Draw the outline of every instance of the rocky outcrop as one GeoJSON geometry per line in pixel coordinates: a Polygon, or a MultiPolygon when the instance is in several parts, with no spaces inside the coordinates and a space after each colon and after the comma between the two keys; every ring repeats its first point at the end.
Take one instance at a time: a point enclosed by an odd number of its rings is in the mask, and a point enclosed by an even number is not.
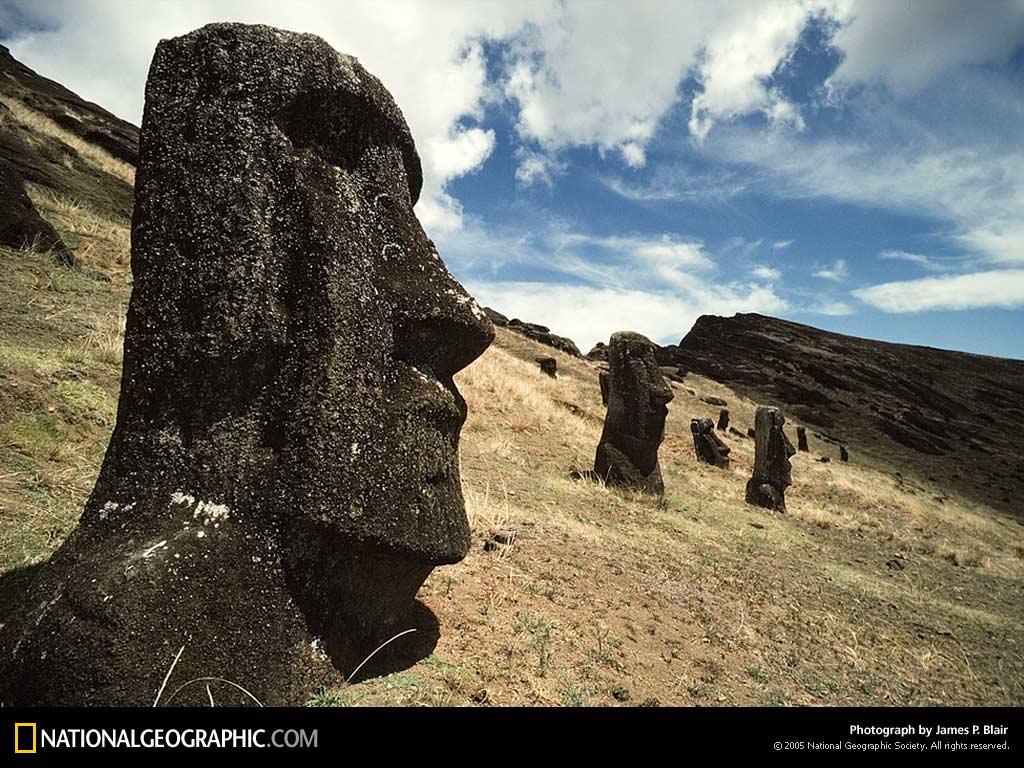
{"type": "Polygon", "coordinates": [[[75,258],[52,226],[39,215],[25,189],[23,180],[14,168],[4,160],[0,160],[0,244],[16,248],[29,248],[39,251],[52,251],[57,260],[69,267],[75,265],[75,258]]]}
{"type": "Polygon", "coordinates": [[[718,436],[715,431],[715,426],[710,418],[691,419],[691,430],[693,437],[696,457],[700,461],[720,468],[727,469],[730,463],[729,456],[731,450],[718,436]]]}
{"type": "Polygon", "coordinates": [[[968,472],[950,481],[958,493],[1013,515],[1020,512],[1011,502],[1018,488],[1024,493],[1008,462],[993,461],[991,457],[1024,455],[1024,407],[1024,361],[856,338],[757,314],[739,314],[732,317],[702,316],[669,357],[683,370],[720,382],[747,399],[781,408],[810,431],[857,429],[856,438],[873,456],[894,466],[908,462],[919,468],[921,478],[950,475],[949,462],[967,459],[986,468],[983,477],[968,472]],[[985,440],[977,440],[978,424],[986,424],[985,440]]]}
{"type": "Polygon", "coordinates": [[[608,354],[607,345],[602,342],[597,342],[591,350],[587,353],[586,358],[593,361],[601,361],[606,362],[608,358],[608,354]]]}
{"type": "Polygon", "coordinates": [[[664,488],[658,460],[658,449],[663,439],[667,405],[673,398],[672,390],[662,376],[654,356],[654,345],[644,335],[628,332],[612,334],[609,347],[608,406],[603,430],[596,454],[594,472],[608,484],[635,488],[653,494],[662,495],[664,488]]]}
{"type": "Polygon", "coordinates": [[[582,357],[580,350],[571,339],[555,334],[546,326],[525,322],[516,318],[510,319],[501,313],[489,307],[483,307],[483,310],[494,325],[507,328],[535,341],[577,357],[582,357]]]}
{"type": "Polygon", "coordinates": [[[132,165],[137,162],[138,129],[47,78],[42,77],[12,57],[6,47],[0,47],[0,160],[9,163],[25,182],[45,188],[62,197],[69,197],[107,216],[126,220],[131,217],[133,192],[131,183],[81,156],[79,150],[55,132],[44,130],[33,124],[22,123],[2,102],[17,103],[54,122],[60,130],[67,131],[83,141],[104,149],[114,157],[132,165]]]}
{"type": "Polygon", "coordinates": [[[0,78],[4,92],[57,123],[62,128],[90,143],[101,147],[117,158],[134,165],[138,162],[139,131],[137,127],[115,116],[97,105],[82,98],[58,83],[41,76],[14,58],[6,46],[0,45],[0,78]]]}
{"type": "Polygon", "coordinates": [[[781,511],[786,511],[785,492],[792,482],[790,458],[795,454],[795,450],[786,435],[783,428],[785,421],[783,414],[776,408],[768,406],[758,406],[755,418],[755,460],[752,476],[746,487],[746,499],[747,503],[781,511]]]}
{"type": "MultiPolygon", "coordinates": [[[[313,685],[340,681],[381,643],[409,627],[436,636],[436,623],[413,603],[417,590],[434,566],[461,560],[471,544],[459,480],[458,439],[467,408],[451,377],[484,351],[494,334],[485,314],[449,273],[412,212],[422,183],[419,159],[405,121],[387,90],[353,58],[335,51],[320,38],[258,26],[216,24],[159,44],[147,84],[132,245],[133,291],[128,312],[118,419],[99,477],[77,528],[38,574],[0,628],[0,702],[5,704],[150,705],[181,648],[167,694],[195,677],[221,677],[242,686],[266,704],[301,704],[313,685]]],[[[174,704],[205,704],[205,689],[183,688],[174,704]]],[[[236,689],[214,685],[218,704],[245,703],[236,689]]]]}

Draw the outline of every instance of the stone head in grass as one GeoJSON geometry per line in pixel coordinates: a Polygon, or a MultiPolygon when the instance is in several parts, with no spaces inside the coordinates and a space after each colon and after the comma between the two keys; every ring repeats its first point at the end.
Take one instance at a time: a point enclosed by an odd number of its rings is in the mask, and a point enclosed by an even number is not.
{"type": "Polygon", "coordinates": [[[784,415],[777,408],[769,406],[758,406],[755,416],[755,460],[752,476],[746,487],[746,503],[786,512],[785,491],[792,483],[792,469],[790,460],[796,451],[783,428],[785,421],[784,415]]]}
{"type": "MultiPolygon", "coordinates": [[[[133,292],[129,309],[118,421],[96,486],[78,527],[48,564],[0,635],[4,655],[0,699],[7,703],[151,704],[176,652],[185,646],[164,694],[186,685],[171,703],[201,703],[206,689],[186,683],[198,677],[226,677],[267,703],[300,703],[317,684],[349,673],[380,644],[412,625],[415,592],[435,566],[460,561],[470,543],[459,478],[458,439],[467,411],[452,376],[482,353],[494,336],[492,326],[471,296],[451,277],[413,212],[422,183],[421,165],[408,128],[390,93],[353,58],[335,51],[320,38],[258,26],[215,24],[158,45],[147,83],[133,226],[133,292]]],[[[230,701],[243,695],[226,686],[216,694],[230,701]]]]}
{"type": "Polygon", "coordinates": [[[662,494],[664,490],[658,459],[658,450],[663,438],[668,403],[673,399],[673,394],[655,359],[653,343],[638,333],[620,332],[612,335],[608,348],[608,401],[605,422],[595,459],[595,473],[609,484],[631,487],[653,494],[662,494]]]}

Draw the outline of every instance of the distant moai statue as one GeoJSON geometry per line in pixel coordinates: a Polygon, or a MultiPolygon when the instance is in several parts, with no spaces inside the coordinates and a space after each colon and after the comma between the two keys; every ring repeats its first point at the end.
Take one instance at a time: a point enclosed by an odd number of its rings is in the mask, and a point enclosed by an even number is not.
{"type": "Polygon", "coordinates": [[[730,463],[729,454],[731,450],[716,434],[713,422],[710,418],[691,419],[691,431],[693,435],[695,452],[698,460],[724,469],[728,468],[730,463]]]}
{"type": "Polygon", "coordinates": [[[784,512],[786,508],[784,495],[786,488],[792,484],[790,457],[796,453],[783,428],[785,421],[783,414],[777,408],[768,406],[758,406],[755,419],[755,462],[752,476],[746,487],[746,499],[748,503],[784,512]]]}
{"type": "Polygon", "coordinates": [[[667,405],[674,396],[655,359],[653,343],[642,335],[630,332],[620,332],[612,335],[609,345],[608,406],[603,431],[595,456],[595,471],[607,484],[631,487],[657,495],[663,494],[664,487],[658,462],[658,449],[663,439],[667,405]]]}
{"type": "Polygon", "coordinates": [[[723,408],[720,412],[717,425],[717,429],[723,431],[727,431],[729,426],[730,418],[729,410],[723,408]]]}
{"type": "Polygon", "coordinates": [[[847,448],[844,446],[840,446],[840,460],[843,462],[849,462],[849,456],[847,448]]]}
{"type": "Polygon", "coordinates": [[[541,372],[552,378],[557,378],[557,360],[552,357],[537,357],[535,359],[539,366],[541,372]]]}
{"type": "Polygon", "coordinates": [[[798,448],[799,451],[808,452],[809,448],[805,426],[797,426],[798,448]]]}
{"type": "Polygon", "coordinates": [[[607,406],[609,401],[609,376],[608,371],[603,370],[599,372],[599,384],[601,393],[602,403],[603,405],[607,406]]]}

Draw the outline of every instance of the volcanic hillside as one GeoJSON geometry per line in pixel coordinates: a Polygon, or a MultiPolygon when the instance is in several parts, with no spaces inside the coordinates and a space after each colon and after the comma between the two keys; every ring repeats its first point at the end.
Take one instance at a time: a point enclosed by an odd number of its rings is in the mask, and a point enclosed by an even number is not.
{"type": "Polygon", "coordinates": [[[819,439],[831,444],[856,443],[864,452],[857,459],[924,478],[1008,513],[1024,514],[1024,361],[860,339],[756,314],[740,314],[730,318],[702,316],[677,348],[667,348],[661,353],[684,373],[693,372],[726,384],[761,403],[773,404],[820,435],[819,439]]]}
{"type": "MultiPolygon", "coordinates": [[[[674,388],[661,459],[667,495],[659,500],[568,478],[570,468],[591,466],[604,415],[595,364],[498,327],[493,347],[456,378],[470,409],[461,444],[463,484],[475,540],[464,562],[433,571],[419,598],[438,617],[442,637],[430,656],[399,672],[308,693],[310,705],[784,705],[799,704],[1024,705],[1024,532],[1019,505],[1021,363],[851,340],[768,318],[704,318],[676,354],[686,371],[674,388]],[[808,424],[812,452],[796,454],[785,515],[745,505],[744,488],[753,460],[753,442],[744,436],[758,402],[778,402],[794,425],[808,424]],[[720,433],[731,448],[732,467],[722,470],[695,461],[689,419],[719,414],[711,400],[725,400],[740,434],[720,433]],[[515,529],[513,545],[484,548],[494,530],[515,529]],[[560,375],[554,380],[538,371],[537,355],[556,357],[560,375]],[[893,440],[886,419],[912,436],[893,440]],[[849,447],[851,462],[839,462],[839,442],[849,447]]],[[[5,57],[0,96],[5,105],[0,143],[23,171],[33,203],[75,253],[79,268],[63,267],[50,253],[0,247],[0,624],[12,599],[74,527],[96,477],[116,417],[124,314],[132,283],[128,267],[132,169],[133,130],[5,57]]]]}

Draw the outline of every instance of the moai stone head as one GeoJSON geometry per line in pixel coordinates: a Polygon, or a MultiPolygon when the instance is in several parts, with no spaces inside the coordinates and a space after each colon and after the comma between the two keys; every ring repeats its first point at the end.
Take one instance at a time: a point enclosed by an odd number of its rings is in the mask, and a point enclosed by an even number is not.
{"type": "MultiPolygon", "coordinates": [[[[94,612],[134,632],[108,688],[78,690],[67,680],[68,702],[127,703],[161,670],[162,650],[190,637],[183,673],[218,675],[286,701],[297,672],[321,661],[295,658],[295,648],[323,647],[344,674],[408,622],[416,592],[433,567],[462,559],[471,543],[459,478],[458,439],[467,409],[452,376],[486,350],[494,330],[479,306],[448,272],[413,212],[423,182],[420,163],[407,125],[389,92],[352,57],[338,53],[320,38],[261,26],[214,24],[158,45],[147,83],[132,235],[133,289],[125,331],[124,370],[117,422],[99,479],[77,530],[47,567],[55,594],[70,595],[60,583],[105,583],[106,599],[94,612]]],[[[95,601],[89,592],[48,609],[46,631],[63,642],[79,608],[95,601]]],[[[71,664],[69,654],[42,647],[53,663],[46,673],[61,676],[71,664]]],[[[101,660],[83,660],[83,686],[101,660]]],[[[25,694],[41,704],[51,694],[25,694]]]]}
{"type": "Polygon", "coordinates": [[[783,428],[786,419],[777,408],[766,406],[758,406],[755,418],[755,461],[752,478],[747,484],[746,495],[746,502],[785,512],[785,491],[792,483],[790,457],[796,453],[783,428]]]}
{"type": "Polygon", "coordinates": [[[718,436],[715,431],[715,426],[710,418],[691,419],[691,431],[693,435],[695,452],[699,461],[722,468],[728,468],[730,464],[729,454],[731,450],[718,436]]]}
{"type": "Polygon", "coordinates": [[[612,335],[609,345],[608,406],[605,422],[595,461],[595,472],[611,484],[630,486],[658,494],[664,491],[657,453],[664,436],[665,420],[668,412],[667,405],[673,398],[673,394],[654,357],[654,346],[644,335],[628,332],[620,332],[612,335]]]}

